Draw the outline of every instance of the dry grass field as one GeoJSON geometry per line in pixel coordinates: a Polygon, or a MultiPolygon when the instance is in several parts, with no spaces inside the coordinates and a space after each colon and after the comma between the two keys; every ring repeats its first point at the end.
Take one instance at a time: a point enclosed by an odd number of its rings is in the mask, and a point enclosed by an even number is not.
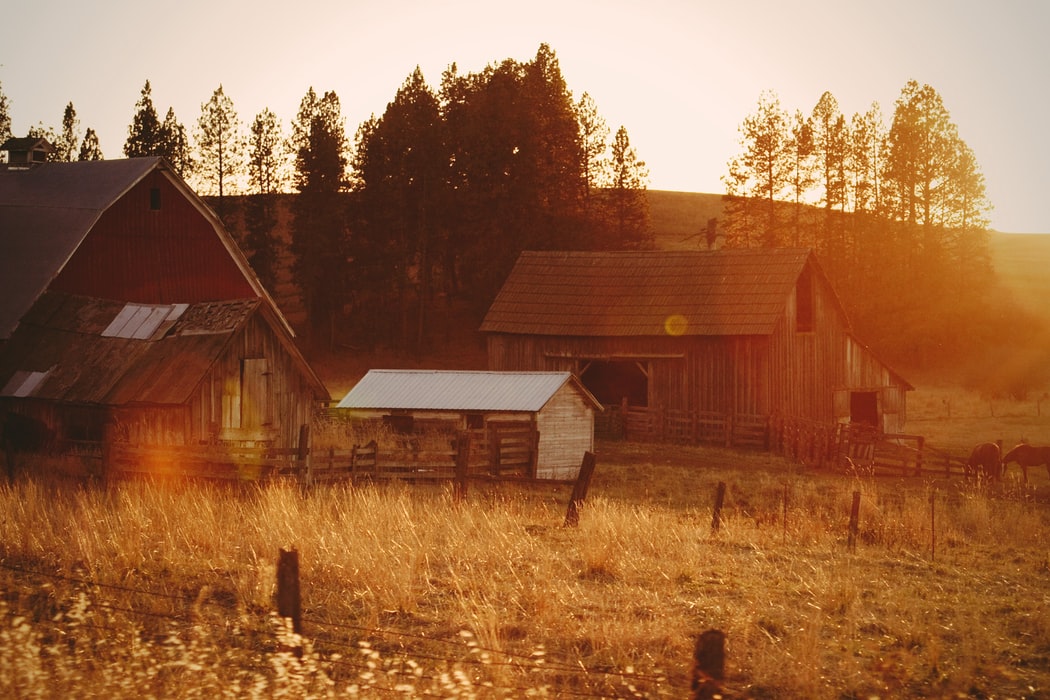
{"type": "Polygon", "coordinates": [[[1013,479],[1000,487],[891,478],[865,479],[809,471],[765,454],[612,442],[599,444],[597,473],[578,528],[563,527],[567,487],[474,487],[461,505],[440,485],[330,486],[305,494],[290,486],[227,488],[196,484],[129,483],[92,487],[23,480],[0,486],[0,695],[7,697],[626,697],[688,697],[691,651],[697,634],[714,627],[727,633],[726,696],[755,698],[1050,697],[1050,555],[1045,538],[1050,512],[1013,479]],[[304,650],[274,616],[275,565],[279,549],[292,547],[300,552],[304,650]],[[852,492],[862,493],[858,538],[853,551],[846,545],[852,492]],[[718,481],[728,485],[722,525],[712,532],[712,504],[718,481]]]}
{"type": "MultiPolygon", "coordinates": [[[[726,698],[1050,698],[1050,508],[1047,470],[1032,470],[1030,487],[1019,483],[1015,468],[1003,484],[975,484],[960,479],[868,478],[809,470],[769,454],[602,441],[592,488],[575,529],[563,525],[569,490],[566,486],[473,486],[462,504],[441,484],[331,485],[305,493],[292,485],[217,485],[135,482],[89,485],[22,478],[0,484],[0,697],[217,698],[438,697],[689,697],[691,652],[698,633],[715,628],[727,633],[726,698]],[[299,551],[304,630],[296,636],[274,612],[278,550],[290,548],[299,551]],[[712,507],[718,482],[728,485],[720,528],[712,530],[712,507]],[[862,494],[856,546],[847,546],[853,493],[862,494]]],[[[978,441],[1050,443],[1050,395],[1037,391],[1024,402],[990,398],[913,378],[907,432],[926,436],[929,448],[963,456],[978,441]]],[[[448,344],[441,358],[386,358],[344,351],[312,359],[337,399],[371,366],[481,368],[485,346],[466,336],[448,344]]],[[[1004,279],[1037,310],[1050,289],[1041,272],[1050,260],[1050,238],[994,234],[993,251],[1004,279]]],[[[688,246],[719,205],[716,197],[663,193],[670,206],[654,214],[676,246],[688,246]]]]}

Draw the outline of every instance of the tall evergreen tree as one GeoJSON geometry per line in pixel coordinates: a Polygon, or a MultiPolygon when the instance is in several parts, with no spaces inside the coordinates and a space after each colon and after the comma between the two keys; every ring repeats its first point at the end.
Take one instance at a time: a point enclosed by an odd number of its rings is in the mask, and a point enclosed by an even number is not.
{"type": "Polygon", "coordinates": [[[10,103],[0,84],[0,144],[8,140],[12,135],[11,126],[10,103]]]}
{"type": "Polygon", "coordinates": [[[191,153],[191,149],[186,129],[177,119],[173,109],[169,107],[164,120],[160,128],[159,140],[155,154],[164,157],[172,166],[175,172],[185,179],[196,169],[196,162],[191,153]]]}
{"type": "Polygon", "coordinates": [[[335,92],[328,91],[319,99],[311,86],[302,101],[292,128],[292,145],[295,151],[294,184],[299,194],[295,201],[292,234],[292,251],[296,257],[292,270],[302,294],[313,336],[330,347],[334,346],[338,313],[346,301],[346,280],[348,257],[348,235],[344,198],[347,182],[347,144],[339,99],[335,92]]]}
{"type": "Polygon", "coordinates": [[[237,176],[243,171],[244,163],[242,127],[231,98],[225,94],[221,83],[207,102],[202,104],[195,135],[199,157],[196,173],[205,190],[218,197],[218,207],[220,216],[224,215],[225,204],[224,197],[235,189],[237,176]]]}
{"type": "Polygon", "coordinates": [[[146,80],[139,99],[136,104],[133,119],[128,129],[128,137],[123,148],[125,156],[129,158],[153,156],[158,155],[162,135],[160,122],[153,104],[150,81],[146,80]]]}
{"type": "Polygon", "coordinates": [[[630,144],[626,128],[621,125],[617,131],[611,149],[611,166],[612,180],[608,192],[611,213],[612,245],[618,249],[628,249],[649,248],[652,243],[652,233],[649,223],[648,199],[646,192],[649,176],[647,167],[630,144]]]}
{"type": "Polygon", "coordinates": [[[397,344],[404,348],[421,349],[425,339],[427,306],[431,298],[435,263],[442,246],[438,239],[443,229],[443,199],[448,158],[445,152],[438,100],[417,68],[401,87],[381,118],[367,123],[359,132],[354,166],[357,184],[357,202],[353,248],[355,286],[359,298],[370,291],[380,293],[371,310],[381,312],[393,301],[389,316],[398,319],[397,344]],[[383,277],[393,286],[384,295],[383,277]]]}
{"type": "Polygon", "coordinates": [[[791,139],[788,114],[781,106],[778,95],[771,91],[765,91],[760,96],[756,112],[747,116],[740,127],[742,154],[732,160],[726,179],[728,216],[727,229],[727,242],[736,245],[746,245],[745,240],[768,246],[780,245],[786,240],[779,203],[790,183],[792,170],[791,139]],[[757,229],[757,241],[752,236],[751,229],[757,229]]]}
{"type": "Polygon", "coordinates": [[[279,246],[274,233],[277,223],[277,198],[285,183],[285,144],[280,121],[272,111],[266,108],[256,116],[251,125],[248,143],[248,162],[249,184],[252,195],[248,200],[245,215],[246,237],[244,241],[250,263],[264,285],[272,290],[276,287],[279,246]]]}
{"type": "Polygon", "coordinates": [[[813,246],[815,242],[812,235],[807,232],[809,228],[806,215],[808,208],[807,198],[815,182],[814,151],[814,134],[811,120],[805,117],[801,111],[796,110],[791,129],[791,136],[788,149],[791,162],[789,185],[792,207],[792,219],[790,241],[791,246],[813,246]]]}
{"type": "Polygon", "coordinates": [[[86,131],[78,153],[77,161],[95,161],[104,159],[100,146],[97,134],[92,128],[88,128],[86,131]]]}
{"type": "Polygon", "coordinates": [[[81,139],[80,132],[80,124],[73,105],[70,101],[64,109],[61,133],[57,135],[57,140],[55,144],[54,160],[64,162],[70,162],[76,159],[78,152],[78,146],[81,139]]]}

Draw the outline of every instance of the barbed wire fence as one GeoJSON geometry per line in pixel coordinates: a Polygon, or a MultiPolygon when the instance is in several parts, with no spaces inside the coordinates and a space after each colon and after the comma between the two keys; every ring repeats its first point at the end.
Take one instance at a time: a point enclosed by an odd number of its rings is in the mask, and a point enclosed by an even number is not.
{"type": "MultiPolygon", "coordinates": [[[[163,645],[181,630],[203,630],[237,657],[241,669],[261,674],[273,672],[272,657],[281,655],[291,667],[304,666],[307,657],[338,686],[368,684],[368,695],[405,695],[411,687],[413,697],[448,697],[447,693],[436,693],[419,688],[454,682],[483,689],[485,696],[510,697],[549,693],[562,697],[594,698],[667,697],[712,697],[702,689],[721,688],[724,657],[720,644],[710,663],[693,660],[691,691],[683,687],[689,676],[603,667],[590,669],[577,662],[556,660],[543,647],[527,653],[485,647],[468,630],[457,631],[447,638],[330,620],[318,615],[299,613],[297,601],[287,610],[289,596],[298,596],[297,551],[279,550],[276,609],[245,605],[227,593],[202,588],[173,592],[95,580],[88,575],[45,571],[38,567],[1,560],[3,605],[10,623],[31,619],[55,631],[77,606],[81,612],[72,615],[82,636],[124,634],[133,622],[141,637],[163,645]],[[280,562],[296,560],[294,587],[280,562]],[[84,615],[90,609],[100,614],[84,615]],[[123,595],[126,602],[114,602],[123,595]]],[[[66,630],[61,635],[67,644],[91,645],[91,639],[77,639],[66,630]]]]}

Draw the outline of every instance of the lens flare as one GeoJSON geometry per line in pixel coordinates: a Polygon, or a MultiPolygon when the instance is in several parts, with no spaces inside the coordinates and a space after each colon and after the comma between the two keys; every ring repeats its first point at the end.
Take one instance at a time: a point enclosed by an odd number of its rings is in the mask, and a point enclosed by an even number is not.
{"type": "Polygon", "coordinates": [[[665,331],[668,335],[675,336],[680,336],[684,334],[688,326],[688,322],[686,318],[679,314],[673,314],[666,318],[664,323],[665,331]]]}

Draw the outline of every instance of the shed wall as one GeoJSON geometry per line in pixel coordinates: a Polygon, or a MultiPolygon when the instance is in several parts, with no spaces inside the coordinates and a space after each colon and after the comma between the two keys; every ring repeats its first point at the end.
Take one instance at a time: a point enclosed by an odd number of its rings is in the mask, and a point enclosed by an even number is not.
{"type": "Polygon", "coordinates": [[[537,475],[541,478],[576,478],[584,453],[593,450],[594,420],[594,410],[572,386],[565,384],[536,415],[536,423],[539,434],[539,444],[537,462],[537,475]]]}
{"type": "Polygon", "coordinates": [[[271,442],[280,447],[294,447],[298,439],[298,426],[310,423],[319,403],[312,395],[311,388],[270,326],[256,313],[245,325],[242,331],[233,337],[230,344],[198,388],[191,405],[191,433],[193,441],[234,440],[271,442]]]}

